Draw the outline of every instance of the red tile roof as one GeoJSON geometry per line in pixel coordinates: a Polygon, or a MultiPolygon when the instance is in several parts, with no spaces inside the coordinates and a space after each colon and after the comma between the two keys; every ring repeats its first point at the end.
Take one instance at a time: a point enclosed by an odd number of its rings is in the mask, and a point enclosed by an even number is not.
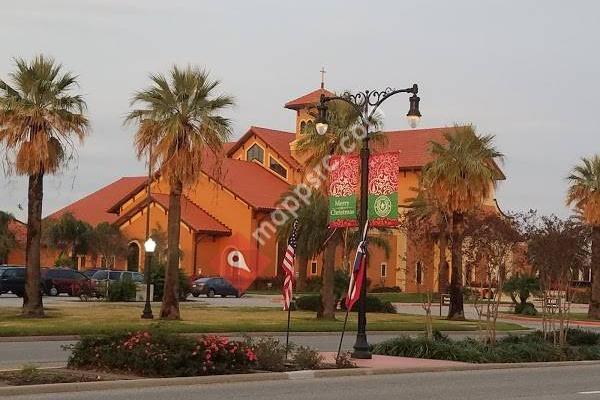
{"type": "Polygon", "coordinates": [[[208,162],[203,167],[203,171],[210,177],[225,187],[245,202],[256,209],[263,210],[271,210],[276,208],[279,199],[282,193],[288,190],[289,184],[284,181],[255,162],[224,158],[219,167],[215,167],[214,160],[211,166],[208,162]]]}
{"type": "Polygon", "coordinates": [[[234,153],[251,137],[255,135],[261,139],[275,151],[280,157],[284,161],[293,168],[297,169],[301,169],[300,165],[294,157],[292,156],[290,148],[290,143],[295,140],[295,133],[284,131],[252,126],[237,142],[226,151],[226,156],[229,157],[234,153]]]}
{"type": "MultiPolygon", "coordinates": [[[[230,235],[232,230],[230,229],[206,211],[192,202],[186,197],[182,195],[181,202],[181,220],[192,229],[198,232],[215,233],[215,234],[230,235]]],[[[169,206],[169,195],[165,194],[153,193],[151,195],[152,199],[168,210],[169,206]]]]}
{"type": "MultiPolygon", "coordinates": [[[[442,128],[434,128],[393,131],[385,132],[388,139],[388,142],[385,151],[400,151],[400,163],[399,167],[401,170],[420,169],[429,162],[433,160],[433,158],[429,151],[431,141],[435,142],[442,143],[446,140],[444,136],[445,133],[455,129],[451,127],[446,127],[442,128]]],[[[500,179],[506,179],[503,173],[496,163],[492,160],[494,166],[500,174],[500,179]]]]}
{"type": "Polygon", "coordinates": [[[429,151],[431,141],[442,143],[445,142],[444,133],[451,130],[453,128],[433,128],[429,129],[422,129],[395,131],[385,132],[388,139],[387,145],[385,151],[400,151],[400,169],[419,169],[429,162],[433,159],[429,151]]]}
{"type": "Polygon", "coordinates": [[[115,214],[109,213],[108,209],[121,199],[131,194],[137,193],[146,184],[147,177],[124,177],[116,181],[81,199],[49,215],[47,218],[58,218],[68,212],[72,213],[75,218],[85,221],[94,226],[102,222],[107,222],[112,223],[119,217],[115,214]]]}
{"type": "Polygon", "coordinates": [[[292,109],[296,110],[304,107],[308,105],[314,105],[318,103],[320,99],[321,94],[328,96],[334,96],[334,94],[326,89],[322,88],[313,91],[305,95],[300,97],[293,100],[288,101],[284,106],[285,108],[292,109]]]}
{"type": "Polygon", "coordinates": [[[26,243],[27,231],[27,224],[24,223],[16,219],[11,219],[8,223],[8,227],[9,231],[13,233],[15,237],[17,243],[23,245],[26,243]]]}

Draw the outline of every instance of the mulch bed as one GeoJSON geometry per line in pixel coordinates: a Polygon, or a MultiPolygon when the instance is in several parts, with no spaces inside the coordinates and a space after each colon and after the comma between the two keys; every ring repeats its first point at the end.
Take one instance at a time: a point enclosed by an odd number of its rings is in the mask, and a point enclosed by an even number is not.
{"type": "Polygon", "coordinates": [[[38,369],[33,368],[14,371],[4,371],[0,372],[0,386],[11,386],[34,385],[64,383],[88,382],[132,379],[141,379],[141,377],[86,370],[77,370],[65,368],[55,369],[38,369]]]}

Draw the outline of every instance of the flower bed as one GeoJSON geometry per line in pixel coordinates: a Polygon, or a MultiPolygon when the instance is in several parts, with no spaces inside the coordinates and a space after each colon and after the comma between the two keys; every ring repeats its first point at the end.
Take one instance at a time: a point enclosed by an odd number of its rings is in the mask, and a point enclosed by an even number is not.
{"type": "Polygon", "coordinates": [[[476,363],[505,363],[528,362],[595,360],[600,360],[600,334],[571,328],[568,333],[566,347],[558,347],[544,339],[540,331],[520,336],[509,336],[500,340],[493,346],[471,338],[457,341],[451,340],[438,333],[432,341],[422,337],[421,338],[399,337],[385,341],[374,346],[373,350],[374,354],[457,361],[476,363]]]}
{"type": "Polygon", "coordinates": [[[68,363],[69,367],[122,371],[142,376],[170,377],[175,376],[195,376],[246,372],[256,365],[256,357],[251,347],[237,341],[229,341],[226,337],[206,336],[195,338],[187,337],[156,331],[140,331],[133,333],[117,333],[112,335],[84,337],[72,347],[72,352],[68,363]]]}

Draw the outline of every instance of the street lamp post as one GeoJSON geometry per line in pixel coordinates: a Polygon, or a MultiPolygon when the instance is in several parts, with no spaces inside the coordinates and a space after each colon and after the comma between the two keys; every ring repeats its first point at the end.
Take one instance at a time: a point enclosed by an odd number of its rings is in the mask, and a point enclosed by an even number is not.
{"type": "Polygon", "coordinates": [[[145,267],[146,293],[145,306],[143,312],[141,316],[142,319],[154,319],[153,314],[151,306],[151,298],[150,300],[151,292],[150,288],[151,284],[151,265],[152,257],[156,247],[156,243],[150,236],[144,244],[145,252],[145,267]]]}
{"type": "MultiPolygon", "coordinates": [[[[318,118],[315,127],[318,134],[323,135],[328,131],[327,114],[327,103],[336,100],[343,101],[351,105],[359,114],[364,131],[360,153],[361,167],[359,224],[362,233],[368,218],[368,173],[370,153],[369,144],[369,127],[375,113],[385,100],[399,93],[405,93],[412,94],[409,99],[410,105],[407,117],[410,127],[415,128],[421,116],[419,109],[418,87],[416,83],[412,87],[404,89],[394,89],[390,88],[380,91],[367,91],[356,93],[345,92],[340,96],[326,96],[322,93],[318,107],[318,118]]],[[[363,283],[358,304],[358,329],[352,357],[362,359],[370,359],[372,356],[369,349],[366,332],[366,320],[367,270],[363,268],[363,283]]]]}

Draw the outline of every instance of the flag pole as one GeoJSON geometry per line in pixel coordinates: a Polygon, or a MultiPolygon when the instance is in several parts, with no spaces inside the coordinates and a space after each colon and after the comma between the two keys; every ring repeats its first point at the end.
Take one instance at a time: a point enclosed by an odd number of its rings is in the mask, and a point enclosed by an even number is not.
{"type": "Polygon", "coordinates": [[[336,358],[336,364],[337,364],[339,359],[342,347],[344,336],[347,324],[349,313],[350,311],[347,307],[346,312],[343,327],[337,353],[336,358]]]}
{"type": "Polygon", "coordinates": [[[286,308],[288,308],[287,318],[287,322],[286,341],[286,349],[285,358],[286,362],[288,360],[289,346],[290,325],[291,315],[291,302],[290,300],[290,305],[286,308]]]}

